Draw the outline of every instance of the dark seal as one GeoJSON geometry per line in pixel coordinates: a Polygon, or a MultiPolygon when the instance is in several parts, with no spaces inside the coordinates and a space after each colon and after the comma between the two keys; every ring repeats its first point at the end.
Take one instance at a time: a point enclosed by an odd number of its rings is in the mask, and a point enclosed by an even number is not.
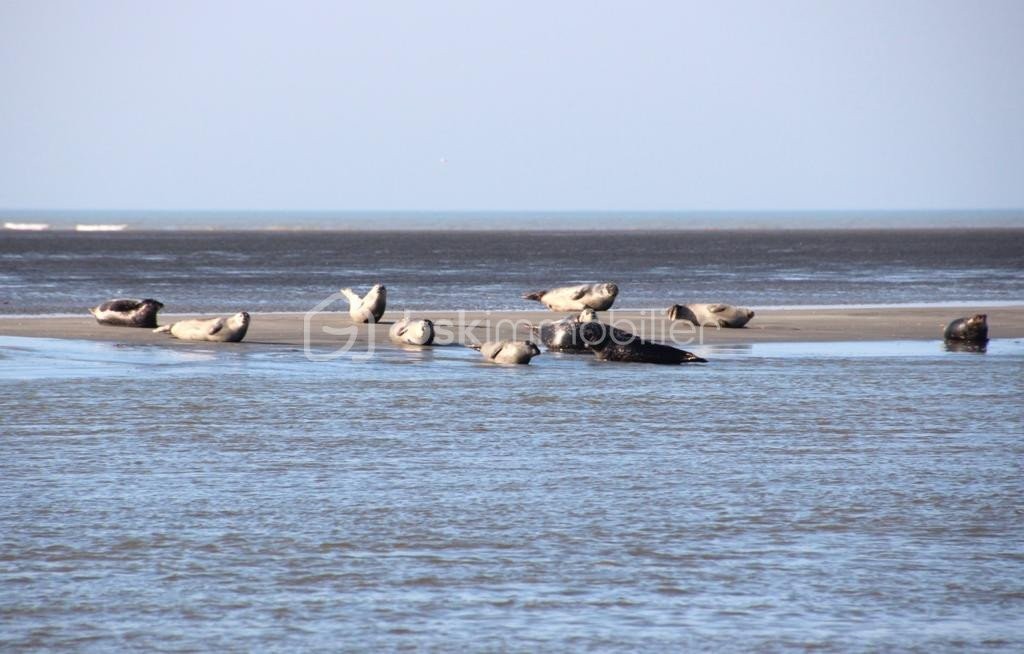
{"type": "Polygon", "coordinates": [[[988,340],[987,314],[978,314],[970,317],[959,318],[949,323],[945,329],[943,338],[947,341],[958,341],[976,343],[981,343],[988,340]]]}
{"type": "Polygon", "coordinates": [[[583,330],[584,326],[597,320],[593,309],[586,309],[577,316],[571,316],[564,319],[546,324],[532,326],[531,330],[549,351],[577,354],[586,354],[591,352],[585,341],[583,330]]]}
{"type": "Polygon", "coordinates": [[[157,328],[157,312],[165,306],[155,299],[114,299],[89,310],[99,323],[104,325],[146,328],[157,328]]]}
{"type": "Polygon", "coordinates": [[[988,338],[987,314],[978,314],[973,316],[954,320],[947,325],[944,332],[944,343],[946,351],[959,352],[986,353],[988,338]]]}
{"type": "Polygon", "coordinates": [[[644,340],[628,332],[596,322],[584,324],[582,329],[585,342],[598,360],[624,362],[648,363],[670,365],[676,365],[686,363],[706,363],[705,359],[699,357],[690,352],[670,346],[644,340]]]}

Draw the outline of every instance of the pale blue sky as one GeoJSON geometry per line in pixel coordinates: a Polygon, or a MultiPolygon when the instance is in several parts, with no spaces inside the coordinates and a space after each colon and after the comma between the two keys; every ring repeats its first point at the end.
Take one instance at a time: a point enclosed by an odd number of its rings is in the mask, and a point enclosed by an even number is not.
{"type": "Polygon", "coordinates": [[[0,0],[0,208],[349,210],[370,209],[710,210],[1024,208],[1024,5],[1022,1],[590,2],[184,2],[0,0]]]}

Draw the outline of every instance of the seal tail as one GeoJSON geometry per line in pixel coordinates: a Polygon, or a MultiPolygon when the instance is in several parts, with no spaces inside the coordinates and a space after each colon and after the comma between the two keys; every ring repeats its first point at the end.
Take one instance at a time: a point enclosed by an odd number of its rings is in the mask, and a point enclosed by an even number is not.
{"type": "Polygon", "coordinates": [[[682,351],[682,354],[680,363],[707,363],[707,360],[700,357],[690,352],[686,351],[682,351]]]}
{"type": "Polygon", "coordinates": [[[153,331],[153,333],[170,333],[171,329],[171,325],[165,325],[157,327],[153,331]]]}
{"type": "Polygon", "coordinates": [[[532,292],[521,295],[522,299],[538,301],[541,301],[542,297],[547,291],[539,291],[535,292],[532,292]]]}

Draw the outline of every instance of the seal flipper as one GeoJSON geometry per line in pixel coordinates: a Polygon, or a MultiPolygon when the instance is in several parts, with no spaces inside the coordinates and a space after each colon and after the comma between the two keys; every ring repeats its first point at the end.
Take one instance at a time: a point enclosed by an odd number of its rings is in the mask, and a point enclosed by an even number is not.
{"type": "Polygon", "coordinates": [[[521,296],[522,299],[538,301],[542,301],[542,296],[548,292],[545,290],[543,291],[539,291],[527,293],[521,296]]]}
{"type": "Polygon", "coordinates": [[[340,289],[340,293],[348,300],[351,306],[357,306],[362,303],[362,298],[354,293],[350,288],[344,288],[340,289]]]}
{"type": "Polygon", "coordinates": [[[153,333],[170,333],[172,325],[163,325],[153,329],[153,333]]]}
{"type": "Polygon", "coordinates": [[[208,335],[214,335],[221,331],[225,325],[224,319],[219,318],[211,326],[208,331],[208,335]]]}

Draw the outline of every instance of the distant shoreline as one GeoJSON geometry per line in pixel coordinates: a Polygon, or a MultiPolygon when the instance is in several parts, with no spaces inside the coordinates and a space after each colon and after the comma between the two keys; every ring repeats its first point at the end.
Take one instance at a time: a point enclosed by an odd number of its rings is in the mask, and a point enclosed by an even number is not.
{"type": "Polygon", "coordinates": [[[709,231],[842,230],[1024,229],[1024,209],[880,210],[709,211],[611,210],[478,210],[426,211],[399,210],[289,211],[267,210],[53,210],[0,208],[0,222],[48,224],[50,231],[74,230],[77,224],[115,224],[129,231],[255,231],[259,232],[358,231],[545,231],[709,231]]]}
{"type": "Polygon", "coordinates": [[[740,227],[644,227],[626,228],[578,227],[574,228],[532,227],[511,228],[500,226],[490,228],[472,227],[421,227],[417,226],[385,228],[331,227],[200,227],[196,226],[174,227],[133,227],[129,225],[115,230],[83,230],[70,226],[49,224],[45,229],[24,230],[12,229],[0,230],[5,236],[17,234],[43,238],[48,236],[76,234],[85,237],[109,238],[117,235],[198,234],[310,234],[322,233],[343,234],[384,234],[407,233],[440,234],[448,233],[471,234],[520,234],[528,232],[556,235],[600,232],[604,234],[687,233],[745,234],[760,233],[904,233],[994,232],[1024,234],[1024,223],[1016,226],[901,226],[877,227],[822,226],[802,227],[789,226],[769,227],[762,226],[740,227]]]}

